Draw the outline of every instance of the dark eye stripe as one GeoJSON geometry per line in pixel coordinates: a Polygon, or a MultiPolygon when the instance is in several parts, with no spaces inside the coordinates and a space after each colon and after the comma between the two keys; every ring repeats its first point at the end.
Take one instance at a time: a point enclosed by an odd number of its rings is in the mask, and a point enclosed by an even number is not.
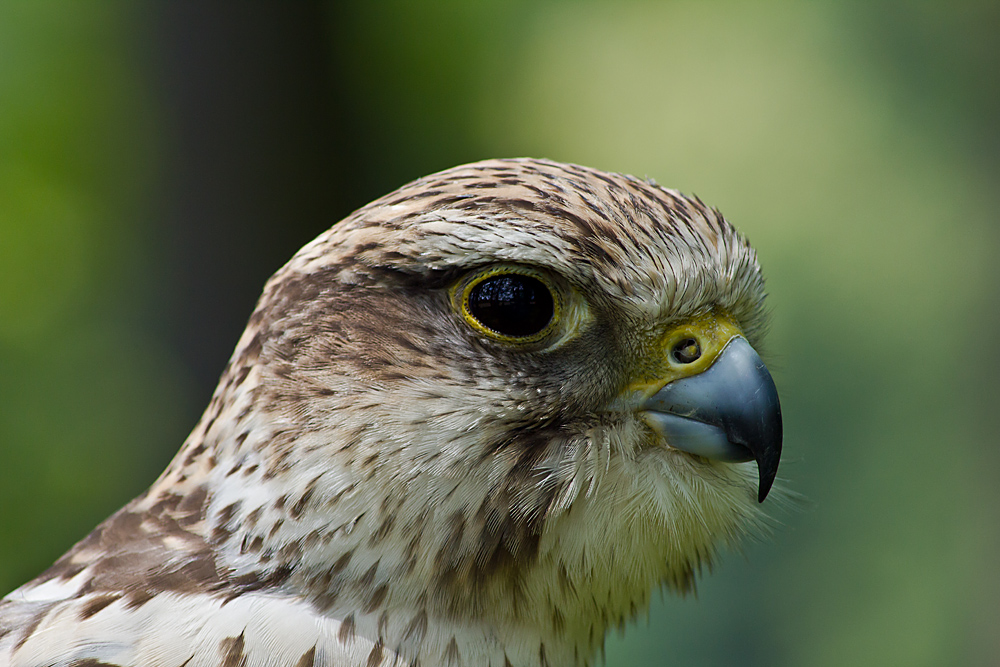
{"type": "Polygon", "coordinates": [[[539,333],[547,327],[554,314],[554,301],[551,293],[544,283],[534,277],[516,274],[490,276],[477,284],[468,292],[467,311],[484,327],[500,334],[512,337],[526,337],[539,333]]]}

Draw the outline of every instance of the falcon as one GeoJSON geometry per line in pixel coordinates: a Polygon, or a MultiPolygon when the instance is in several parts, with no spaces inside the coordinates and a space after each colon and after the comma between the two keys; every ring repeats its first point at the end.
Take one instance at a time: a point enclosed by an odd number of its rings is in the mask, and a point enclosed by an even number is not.
{"type": "Polygon", "coordinates": [[[269,280],[204,415],[165,472],[146,492],[115,513],[42,574],[0,601],[0,664],[15,666],[120,667],[576,666],[594,664],[607,632],[645,609],[654,588],[683,592],[718,551],[763,525],[762,503],[776,476],[783,432],[776,388],[757,351],[764,323],[764,284],[753,248],[714,208],[649,181],[546,160],[517,159],[476,162],[419,179],[349,215],[300,251],[269,280]]]}

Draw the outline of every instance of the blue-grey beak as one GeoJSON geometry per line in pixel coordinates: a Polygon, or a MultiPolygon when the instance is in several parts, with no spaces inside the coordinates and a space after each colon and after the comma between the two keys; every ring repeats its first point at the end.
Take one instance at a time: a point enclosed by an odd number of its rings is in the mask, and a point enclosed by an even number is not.
{"type": "Polygon", "coordinates": [[[647,422],[663,435],[669,445],[677,449],[712,459],[735,462],[755,460],[758,466],[759,480],[758,500],[763,503],[773,483],[779,463],[782,443],[782,425],[778,395],[774,382],[758,354],[743,337],[738,336],[731,339],[710,367],[702,373],[670,382],[642,404],[647,422]]]}

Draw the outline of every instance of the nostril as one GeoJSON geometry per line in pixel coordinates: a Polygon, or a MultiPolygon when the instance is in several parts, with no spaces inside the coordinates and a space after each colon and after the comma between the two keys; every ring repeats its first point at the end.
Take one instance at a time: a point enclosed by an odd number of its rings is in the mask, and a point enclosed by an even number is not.
{"type": "Polygon", "coordinates": [[[689,337],[682,340],[675,344],[671,351],[671,356],[677,363],[684,364],[689,364],[700,358],[701,354],[701,350],[700,345],[696,339],[689,337]]]}

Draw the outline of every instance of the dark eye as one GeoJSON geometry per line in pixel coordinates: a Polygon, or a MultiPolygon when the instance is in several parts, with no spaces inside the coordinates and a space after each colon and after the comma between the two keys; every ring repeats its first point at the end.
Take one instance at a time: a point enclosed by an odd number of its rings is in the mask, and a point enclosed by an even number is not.
{"type": "Polygon", "coordinates": [[[552,294],[543,282],[531,276],[515,274],[505,274],[489,277],[474,285],[468,292],[467,303],[468,313],[484,327],[494,332],[511,337],[527,337],[541,332],[547,327],[554,314],[554,303],[552,294]]]}
{"type": "Polygon", "coordinates": [[[671,355],[676,362],[683,364],[688,364],[693,362],[700,358],[701,354],[700,346],[697,340],[693,338],[685,338],[678,342],[671,351],[671,355]]]}

